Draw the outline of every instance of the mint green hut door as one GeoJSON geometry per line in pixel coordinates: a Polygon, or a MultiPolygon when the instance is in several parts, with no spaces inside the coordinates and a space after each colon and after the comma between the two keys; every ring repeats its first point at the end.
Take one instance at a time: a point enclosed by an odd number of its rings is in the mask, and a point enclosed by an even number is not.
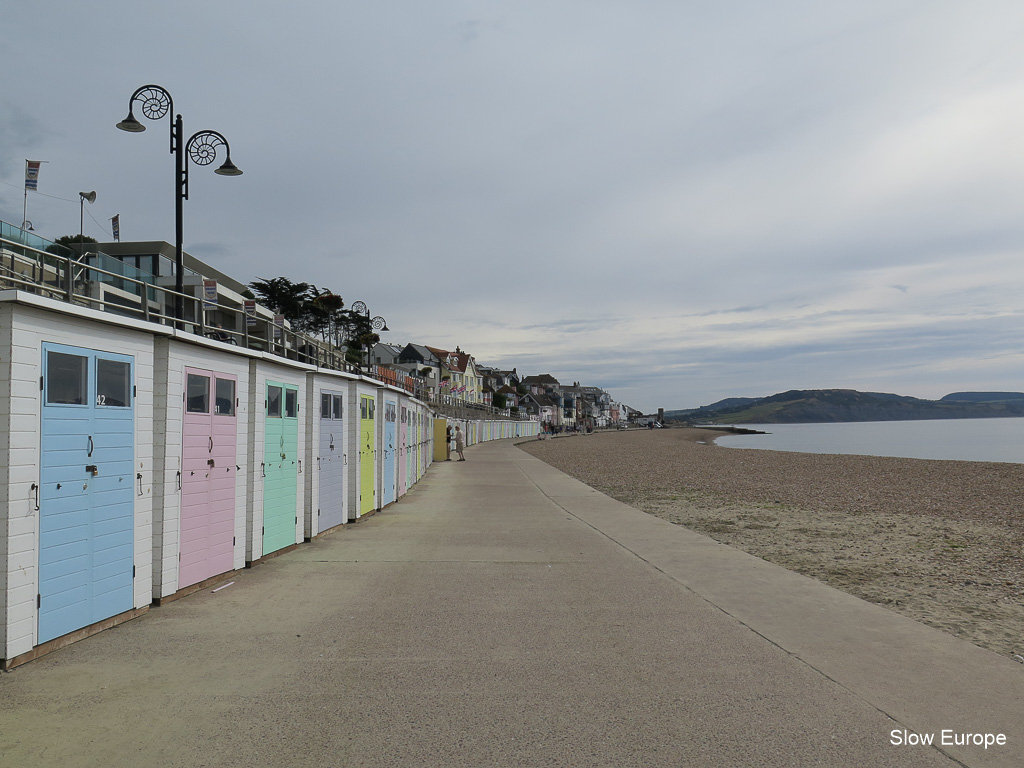
{"type": "Polygon", "coordinates": [[[298,387],[267,381],[265,448],[264,464],[263,539],[263,554],[268,554],[296,543],[298,474],[300,469],[298,450],[298,387]]]}

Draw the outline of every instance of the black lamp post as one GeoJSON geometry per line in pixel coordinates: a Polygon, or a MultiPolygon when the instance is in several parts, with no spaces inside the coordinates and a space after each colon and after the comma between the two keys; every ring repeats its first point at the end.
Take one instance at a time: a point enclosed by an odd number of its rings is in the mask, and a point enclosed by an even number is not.
{"type": "MultiPolygon", "coordinates": [[[[374,331],[389,331],[385,319],[381,316],[376,316],[370,319],[370,314],[367,305],[361,301],[355,301],[351,307],[351,311],[361,313],[367,318],[367,322],[370,328],[374,331]]],[[[369,349],[367,349],[367,367],[369,364],[369,349]]]]}
{"type": "MultiPolygon", "coordinates": [[[[175,287],[175,318],[180,326],[183,314],[183,203],[188,197],[188,166],[184,156],[187,151],[190,160],[198,165],[209,165],[216,158],[217,146],[225,146],[226,160],[215,172],[220,175],[237,176],[243,173],[231,162],[228,142],[219,132],[206,130],[198,132],[185,141],[182,116],[178,113],[170,125],[170,151],[175,157],[175,260],[176,264],[175,287]]],[[[121,130],[137,133],[145,131],[145,126],[134,117],[133,106],[136,101],[141,101],[143,116],[156,121],[173,112],[173,101],[168,91],[159,85],[145,85],[136,90],[130,98],[128,116],[115,126],[121,130]]]]}

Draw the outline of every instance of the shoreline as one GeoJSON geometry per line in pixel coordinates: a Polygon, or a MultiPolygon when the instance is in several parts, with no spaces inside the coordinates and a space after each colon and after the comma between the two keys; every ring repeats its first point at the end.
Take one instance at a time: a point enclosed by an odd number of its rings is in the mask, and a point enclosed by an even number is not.
{"type": "Polygon", "coordinates": [[[1024,472],[1015,464],[790,452],[722,447],[713,441],[729,431],[695,428],[595,434],[584,440],[559,440],[520,444],[523,449],[598,490],[639,509],[820,581],[1006,656],[1024,658],[1024,513],[1019,509],[1024,495],[1024,472]]]}
{"type": "Polygon", "coordinates": [[[715,443],[731,449],[751,449],[799,453],[869,456],[937,461],[973,462],[1024,465],[1024,454],[1021,447],[1024,436],[1018,424],[1024,424],[1024,417],[986,419],[896,420],[876,422],[846,422],[759,424],[745,432],[733,425],[710,425],[694,427],[676,427],[682,429],[729,430],[715,435],[715,443]],[[731,439],[722,444],[718,438],[735,436],[746,439],[731,439]],[[748,438],[750,434],[765,435],[766,439],[748,438]]]}

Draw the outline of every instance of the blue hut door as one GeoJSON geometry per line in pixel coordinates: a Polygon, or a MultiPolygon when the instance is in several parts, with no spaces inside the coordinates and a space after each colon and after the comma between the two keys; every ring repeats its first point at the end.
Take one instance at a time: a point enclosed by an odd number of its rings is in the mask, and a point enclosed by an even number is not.
{"type": "Polygon", "coordinates": [[[397,437],[397,402],[385,400],[384,442],[383,443],[384,455],[382,483],[382,506],[394,502],[396,498],[397,437]]]}
{"type": "Polygon", "coordinates": [[[345,501],[345,472],[347,461],[343,416],[344,394],[321,389],[321,407],[320,440],[317,462],[317,475],[319,487],[319,516],[318,531],[324,531],[346,521],[345,501]]]}
{"type": "Polygon", "coordinates": [[[134,463],[133,357],[55,344],[44,344],[41,419],[38,643],[42,643],[134,608],[134,500],[136,493],[134,463]]]}

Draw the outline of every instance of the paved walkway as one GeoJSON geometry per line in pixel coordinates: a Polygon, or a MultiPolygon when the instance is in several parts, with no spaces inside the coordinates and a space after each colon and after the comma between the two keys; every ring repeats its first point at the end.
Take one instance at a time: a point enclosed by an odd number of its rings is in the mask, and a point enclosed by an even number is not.
{"type": "Polygon", "coordinates": [[[467,463],[438,463],[409,495],[385,511],[243,573],[227,589],[205,591],[150,611],[142,617],[0,676],[0,765],[133,768],[377,766],[467,768],[522,766],[1024,766],[1024,667],[611,500],[502,441],[470,448],[467,463]],[[892,731],[940,736],[942,730],[1007,734],[1004,747],[892,745],[892,731]]]}

